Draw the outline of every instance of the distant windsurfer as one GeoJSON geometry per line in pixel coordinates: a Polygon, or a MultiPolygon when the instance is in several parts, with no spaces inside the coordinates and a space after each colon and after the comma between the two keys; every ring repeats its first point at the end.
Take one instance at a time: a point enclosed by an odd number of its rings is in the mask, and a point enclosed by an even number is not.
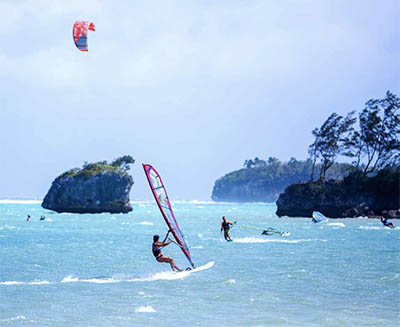
{"type": "Polygon", "coordinates": [[[388,221],[386,217],[381,217],[380,221],[381,221],[384,226],[387,227],[394,228],[394,227],[393,223],[388,221]]]}
{"type": "Polygon", "coordinates": [[[158,262],[165,262],[170,264],[172,270],[182,271],[175,263],[173,259],[173,258],[168,257],[164,256],[161,252],[161,248],[166,246],[173,242],[172,240],[171,240],[167,242],[166,241],[170,232],[169,230],[162,242],[159,241],[160,238],[159,235],[154,235],[153,238],[152,251],[154,256],[158,262]]]}
{"type": "Polygon", "coordinates": [[[225,216],[223,216],[222,219],[221,228],[220,232],[224,231],[224,237],[226,241],[232,241],[232,240],[229,233],[230,231],[231,225],[234,225],[231,222],[226,220],[225,216]]]}
{"type": "Polygon", "coordinates": [[[30,215],[28,215],[26,219],[26,221],[30,221],[30,215]]]}

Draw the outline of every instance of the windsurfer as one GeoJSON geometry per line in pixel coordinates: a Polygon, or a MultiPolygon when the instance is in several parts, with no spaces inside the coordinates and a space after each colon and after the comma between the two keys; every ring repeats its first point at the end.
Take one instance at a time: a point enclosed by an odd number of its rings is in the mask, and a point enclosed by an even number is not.
{"type": "Polygon", "coordinates": [[[226,220],[225,216],[223,216],[222,219],[221,228],[220,232],[224,231],[224,237],[226,241],[232,241],[232,240],[229,233],[231,227],[229,226],[234,224],[226,220]]]}
{"type": "Polygon", "coordinates": [[[381,217],[381,219],[380,219],[383,225],[387,227],[394,228],[394,227],[393,223],[388,221],[386,217],[381,217]]]}
{"type": "Polygon", "coordinates": [[[154,235],[153,238],[152,251],[154,256],[158,262],[165,262],[170,264],[172,270],[182,271],[175,263],[173,259],[173,258],[168,257],[164,256],[161,252],[161,248],[166,246],[173,242],[172,240],[171,240],[167,242],[166,241],[170,232],[169,230],[162,242],[159,241],[160,238],[159,235],[154,235]]]}

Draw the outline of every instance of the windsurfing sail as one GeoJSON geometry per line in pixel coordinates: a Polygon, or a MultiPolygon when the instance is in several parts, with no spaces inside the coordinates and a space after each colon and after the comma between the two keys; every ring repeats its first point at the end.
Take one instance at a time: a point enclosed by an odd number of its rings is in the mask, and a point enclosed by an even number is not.
{"type": "Polygon", "coordinates": [[[185,239],[184,235],[180,229],[172,209],[167,193],[166,189],[162,181],[160,176],[157,172],[151,165],[147,164],[142,164],[148,181],[154,197],[164,219],[169,229],[173,235],[177,243],[180,247],[183,252],[191,265],[194,269],[194,265],[192,261],[188,246],[185,239]]]}
{"type": "Polygon", "coordinates": [[[328,220],[328,218],[327,218],[321,213],[317,211],[313,211],[312,216],[314,220],[315,223],[318,223],[323,222],[328,220]]]}

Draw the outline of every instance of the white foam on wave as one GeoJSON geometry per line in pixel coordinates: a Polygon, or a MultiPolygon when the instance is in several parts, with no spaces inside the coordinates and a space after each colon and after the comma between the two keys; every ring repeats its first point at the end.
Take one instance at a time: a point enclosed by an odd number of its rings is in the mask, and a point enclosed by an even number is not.
{"type": "Polygon", "coordinates": [[[135,312],[150,313],[156,312],[154,308],[153,307],[149,305],[150,306],[141,306],[136,308],[135,311],[135,312]]]}
{"type": "Polygon", "coordinates": [[[27,284],[31,285],[46,285],[51,284],[49,281],[45,280],[43,281],[34,281],[27,284]]]}
{"type": "Polygon", "coordinates": [[[0,204],[40,204],[43,202],[40,200],[22,200],[4,199],[0,199],[0,204]]]}
{"type": "Polygon", "coordinates": [[[340,222],[337,222],[333,223],[328,223],[328,226],[334,226],[341,227],[345,227],[345,224],[340,222]]]}
{"type": "Polygon", "coordinates": [[[268,242],[275,243],[293,243],[308,242],[313,240],[311,239],[303,239],[293,240],[273,239],[274,238],[269,239],[261,238],[250,237],[246,237],[244,238],[238,238],[233,240],[233,242],[240,243],[270,243],[268,242]]]}
{"type": "Polygon", "coordinates": [[[79,280],[79,278],[75,277],[71,276],[73,275],[69,275],[67,276],[61,280],[61,283],[63,283],[78,282],[79,280]]]}
{"type": "Polygon", "coordinates": [[[150,225],[148,226],[154,225],[154,223],[146,221],[143,221],[135,224],[142,225],[150,225]]]}
{"type": "Polygon", "coordinates": [[[4,319],[0,319],[0,322],[9,322],[19,320],[25,320],[26,318],[26,317],[22,315],[20,315],[13,317],[4,319]]]}
{"type": "Polygon", "coordinates": [[[236,282],[236,280],[234,279],[229,279],[227,282],[231,284],[237,283],[236,282]]]}
{"type": "Polygon", "coordinates": [[[8,281],[0,282],[0,285],[45,285],[52,284],[49,281],[45,280],[43,281],[34,281],[30,282],[12,281],[8,281]]]}
{"type": "Polygon", "coordinates": [[[182,279],[190,275],[190,271],[186,271],[180,272],[179,273],[170,271],[168,272],[162,272],[154,274],[148,277],[131,279],[133,280],[130,281],[139,282],[155,281],[160,280],[175,280],[182,279]]]}
{"type": "Polygon", "coordinates": [[[143,282],[161,280],[174,280],[183,279],[195,272],[196,272],[208,269],[214,266],[214,261],[211,261],[211,262],[191,270],[187,270],[179,272],[173,272],[171,271],[167,272],[163,272],[157,273],[148,277],[142,278],[136,278],[129,281],[143,282]]]}
{"type": "Polygon", "coordinates": [[[1,227],[0,226],[0,230],[7,229],[15,229],[18,227],[11,225],[5,225],[1,227]]]}
{"type": "Polygon", "coordinates": [[[5,282],[0,282],[0,285],[20,285],[24,284],[24,282],[12,281],[3,281],[5,282]]]}
{"type": "Polygon", "coordinates": [[[99,284],[116,283],[121,282],[121,280],[110,277],[104,278],[99,278],[99,277],[84,279],[79,279],[78,277],[74,277],[70,275],[62,279],[61,283],[81,282],[84,283],[95,283],[99,284]]]}
{"type": "Polygon", "coordinates": [[[86,279],[78,280],[82,282],[92,283],[103,284],[112,283],[116,283],[121,282],[121,280],[112,278],[92,278],[90,279],[86,279]]]}
{"type": "Polygon", "coordinates": [[[196,249],[203,249],[203,246],[199,245],[201,246],[193,246],[189,248],[196,249]]]}

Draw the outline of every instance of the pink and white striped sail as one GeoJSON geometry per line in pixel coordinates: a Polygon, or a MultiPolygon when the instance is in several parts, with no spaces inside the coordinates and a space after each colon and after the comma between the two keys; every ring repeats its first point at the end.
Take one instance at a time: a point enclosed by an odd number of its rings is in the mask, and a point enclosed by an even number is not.
{"type": "Polygon", "coordinates": [[[186,243],[184,235],[181,231],[174,215],[167,193],[164,185],[159,174],[157,172],[151,165],[147,164],[143,164],[144,170],[155,200],[169,229],[173,235],[176,241],[187,258],[192,267],[194,267],[189,250],[187,243],[186,243]]]}

